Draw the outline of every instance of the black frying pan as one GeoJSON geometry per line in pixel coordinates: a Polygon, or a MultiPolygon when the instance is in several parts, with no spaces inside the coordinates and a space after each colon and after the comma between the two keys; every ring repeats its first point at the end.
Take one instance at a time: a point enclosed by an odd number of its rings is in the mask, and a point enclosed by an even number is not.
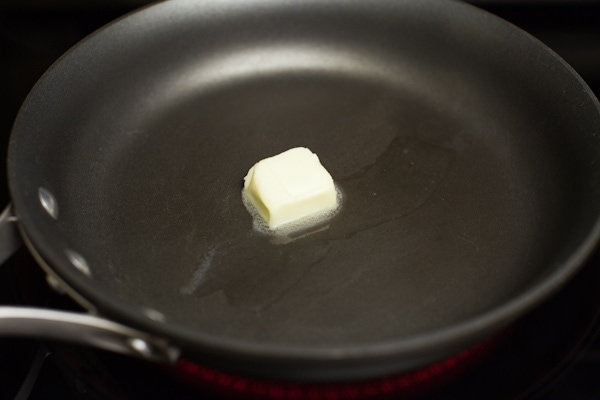
{"type": "MultiPolygon", "coordinates": [[[[21,109],[13,130],[8,159],[10,189],[21,233],[54,283],[89,308],[121,324],[166,340],[200,362],[234,371],[286,379],[341,380],[396,372],[437,360],[487,336],[532,308],[568,280],[591,252],[600,232],[600,106],[589,89],[572,69],[539,42],[505,22],[465,4],[449,1],[342,1],[209,0],[163,2],[119,20],[83,41],[57,62],[37,84],[21,109]],[[254,162],[296,146],[305,146],[317,153],[344,193],[341,214],[317,230],[283,238],[257,233],[241,200],[241,180],[254,162]]],[[[155,350],[149,341],[133,337],[126,343],[148,357],[155,350]]]]}

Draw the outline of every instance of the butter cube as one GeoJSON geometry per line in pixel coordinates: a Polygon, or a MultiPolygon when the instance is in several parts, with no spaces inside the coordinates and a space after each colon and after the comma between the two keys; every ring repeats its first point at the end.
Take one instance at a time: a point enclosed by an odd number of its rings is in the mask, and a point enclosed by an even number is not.
{"type": "Polygon", "coordinates": [[[307,148],[296,147],[272,157],[261,160],[252,167],[244,178],[244,190],[253,205],[271,229],[275,229],[282,226],[322,212],[335,209],[338,203],[336,190],[332,177],[321,164],[317,155],[307,148]]]}

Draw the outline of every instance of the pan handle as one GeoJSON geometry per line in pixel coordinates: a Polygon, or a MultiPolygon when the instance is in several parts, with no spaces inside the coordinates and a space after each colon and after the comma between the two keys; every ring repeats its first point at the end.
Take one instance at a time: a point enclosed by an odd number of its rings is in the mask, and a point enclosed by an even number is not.
{"type": "Polygon", "coordinates": [[[87,314],[34,308],[3,306],[0,310],[0,336],[28,337],[61,341],[92,346],[98,348],[154,361],[174,363],[179,357],[179,349],[171,345],[165,340],[103,318],[87,314]]]}
{"type": "Polygon", "coordinates": [[[2,212],[0,215],[0,265],[10,258],[23,244],[22,240],[17,228],[17,218],[14,214],[12,204],[9,204],[2,212]]]}
{"type": "MultiPolygon", "coordinates": [[[[175,362],[179,356],[179,350],[171,345],[165,340],[103,318],[87,314],[44,309],[22,307],[2,306],[0,310],[0,336],[30,337],[34,338],[55,340],[87,345],[148,360],[164,362],[175,362]]],[[[0,265],[8,259],[22,246],[23,242],[17,227],[17,219],[12,210],[12,204],[9,204],[0,215],[0,265]]]]}

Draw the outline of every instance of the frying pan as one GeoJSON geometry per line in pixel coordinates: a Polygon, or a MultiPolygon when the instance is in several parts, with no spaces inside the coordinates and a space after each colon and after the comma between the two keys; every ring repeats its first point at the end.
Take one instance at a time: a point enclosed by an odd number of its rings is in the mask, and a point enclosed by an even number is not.
{"type": "Polygon", "coordinates": [[[8,166],[12,203],[3,214],[1,227],[6,255],[18,244],[15,228],[47,274],[49,283],[73,297],[90,311],[84,315],[48,310],[5,308],[0,312],[3,334],[34,335],[89,344],[154,360],[175,360],[180,354],[210,366],[253,375],[298,380],[340,380],[371,377],[413,368],[443,358],[497,331],[547,298],[574,274],[598,242],[600,205],[600,107],[589,88],[567,64],[537,40],[500,19],[460,2],[423,0],[342,1],[206,0],[161,2],[112,23],[75,46],[40,79],[20,109],[10,140],[8,166]],[[303,145],[317,153],[344,195],[340,213],[316,229],[282,237],[256,232],[241,199],[242,177],[257,160],[303,145]]]}

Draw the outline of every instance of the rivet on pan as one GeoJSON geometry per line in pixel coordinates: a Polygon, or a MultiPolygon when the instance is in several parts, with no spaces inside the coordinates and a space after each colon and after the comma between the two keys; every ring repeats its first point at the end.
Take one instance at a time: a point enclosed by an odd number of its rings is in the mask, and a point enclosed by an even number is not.
{"type": "Polygon", "coordinates": [[[91,271],[87,262],[80,254],[72,250],[66,250],[66,254],[71,264],[81,272],[87,276],[91,276],[91,271]]]}
{"type": "Polygon", "coordinates": [[[62,287],[59,282],[54,276],[50,275],[46,275],[46,280],[50,287],[56,292],[60,294],[65,294],[65,293],[62,287]]]}
{"type": "Polygon", "coordinates": [[[131,349],[140,355],[144,357],[149,358],[151,357],[153,353],[150,345],[145,340],[138,338],[132,338],[128,339],[128,344],[131,349]]]}
{"type": "Polygon", "coordinates": [[[46,189],[41,186],[38,190],[38,195],[41,205],[52,218],[57,219],[58,217],[58,205],[55,197],[46,189]]]}
{"type": "Polygon", "coordinates": [[[143,313],[150,319],[156,322],[165,322],[166,318],[164,314],[154,309],[148,308],[143,308],[143,313]]]}

